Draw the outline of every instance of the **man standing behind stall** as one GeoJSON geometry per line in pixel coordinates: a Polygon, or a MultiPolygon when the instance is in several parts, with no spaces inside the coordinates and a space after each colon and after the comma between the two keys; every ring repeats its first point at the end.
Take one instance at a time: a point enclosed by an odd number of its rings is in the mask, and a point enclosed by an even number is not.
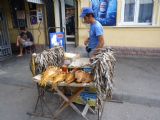
{"type": "Polygon", "coordinates": [[[84,7],[86,8],[83,8],[82,12],[80,16],[80,17],[84,19],[84,21],[86,24],[90,24],[89,38],[87,38],[84,42],[85,45],[87,46],[86,49],[89,54],[89,57],[93,57],[100,48],[103,48],[104,44],[104,39],[103,34],[104,34],[102,25],[96,20],[95,21],[94,14],[92,8],[88,7],[84,7]]]}

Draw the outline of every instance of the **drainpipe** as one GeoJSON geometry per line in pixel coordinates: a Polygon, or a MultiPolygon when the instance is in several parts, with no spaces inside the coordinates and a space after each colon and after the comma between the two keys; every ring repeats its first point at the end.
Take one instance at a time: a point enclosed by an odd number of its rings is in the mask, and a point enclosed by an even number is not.
{"type": "Polygon", "coordinates": [[[158,17],[157,22],[157,26],[160,25],[160,0],[158,0],[158,17]]]}
{"type": "Polygon", "coordinates": [[[60,19],[60,31],[63,31],[63,29],[62,26],[63,28],[62,23],[62,11],[61,7],[62,9],[61,4],[61,0],[57,0],[59,1],[59,7],[60,19]]]}
{"type": "Polygon", "coordinates": [[[46,15],[46,10],[45,9],[46,5],[45,3],[42,7],[43,19],[44,23],[43,21],[44,25],[45,30],[44,28],[45,34],[45,48],[48,44],[48,33],[47,28],[46,15]]]}

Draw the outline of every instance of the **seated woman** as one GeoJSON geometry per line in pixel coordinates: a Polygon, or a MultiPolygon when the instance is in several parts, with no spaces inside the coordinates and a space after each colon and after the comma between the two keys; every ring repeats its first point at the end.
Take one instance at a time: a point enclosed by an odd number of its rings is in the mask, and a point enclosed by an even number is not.
{"type": "Polygon", "coordinates": [[[34,44],[33,41],[33,37],[32,33],[26,30],[25,27],[21,27],[20,29],[20,33],[17,37],[17,41],[16,45],[20,47],[20,52],[18,56],[23,56],[23,47],[32,46],[34,44]]]}

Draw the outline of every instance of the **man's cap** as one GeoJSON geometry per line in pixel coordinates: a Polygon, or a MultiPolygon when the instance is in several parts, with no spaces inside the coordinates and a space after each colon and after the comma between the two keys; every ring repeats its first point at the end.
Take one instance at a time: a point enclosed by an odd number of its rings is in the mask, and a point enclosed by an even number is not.
{"type": "Polygon", "coordinates": [[[82,10],[82,12],[80,16],[82,18],[84,18],[87,14],[92,13],[94,13],[92,9],[93,8],[88,7],[84,7],[82,10]]]}

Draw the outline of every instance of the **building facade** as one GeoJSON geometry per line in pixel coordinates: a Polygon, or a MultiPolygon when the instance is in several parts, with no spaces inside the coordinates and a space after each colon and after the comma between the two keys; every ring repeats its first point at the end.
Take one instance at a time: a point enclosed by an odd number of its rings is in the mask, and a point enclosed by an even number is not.
{"type": "MultiPolygon", "coordinates": [[[[65,36],[66,44],[75,44],[75,46],[84,46],[83,42],[88,36],[89,26],[84,24],[82,19],[79,17],[83,7],[91,7],[96,10],[96,8],[100,10],[97,14],[100,18],[104,16],[103,13],[109,11],[113,9],[109,7],[113,5],[113,1],[115,6],[116,3],[116,10],[114,13],[115,24],[104,24],[104,28],[105,46],[112,47],[117,51],[117,54],[134,55],[145,55],[160,56],[160,0],[0,0],[0,16],[1,20],[0,27],[0,31],[8,34],[2,35],[1,33],[1,41],[7,40],[8,45],[12,46],[12,51],[16,51],[15,42],[16,44],[16,38],[19,32],[19,28],[24,25],[28,30],[32,32],[37,49],[40,47],[47,47],[50,43],[50,33],[57,32],[64,32],[65,36]],[[98,2],[100,6],[95,6],[93,5],[98,2]],[[106,4],[108,7],[105,11],[106,4]]],[[[0,48],[4,48],[4,44],[0,43],[0,48]]],[[[1,56],[1,57],[5,56],[4,52],[1,56]]],[[[106,17],[106,20],[110,20],[108,18],[106,17]]],[[[106,13],[107,16],[110,13],[106,13]]]]}
{"type": "MultiPolygon", "coordinates": [[[[143,55],[151,55],[155,56],[159,55],[160,49],[160,1],[158,0],[117,0],[117,10],[116,25],[114,26],[104,26],[105,36],[105,44],[106,46],[110,46],[115,48],[118,54],[122,54],[143,55]]],[[[80,45],[84,43],[80,40],[84,39],[84,35],[87,31],[80,22],[79,28],[80,27],[79,35],[80,45]]],[[[91,4],[85,3],[84,4],[84,0],[82,5],[81,3],[81,7],[87,6],[91,6],[91,4]]]]}

